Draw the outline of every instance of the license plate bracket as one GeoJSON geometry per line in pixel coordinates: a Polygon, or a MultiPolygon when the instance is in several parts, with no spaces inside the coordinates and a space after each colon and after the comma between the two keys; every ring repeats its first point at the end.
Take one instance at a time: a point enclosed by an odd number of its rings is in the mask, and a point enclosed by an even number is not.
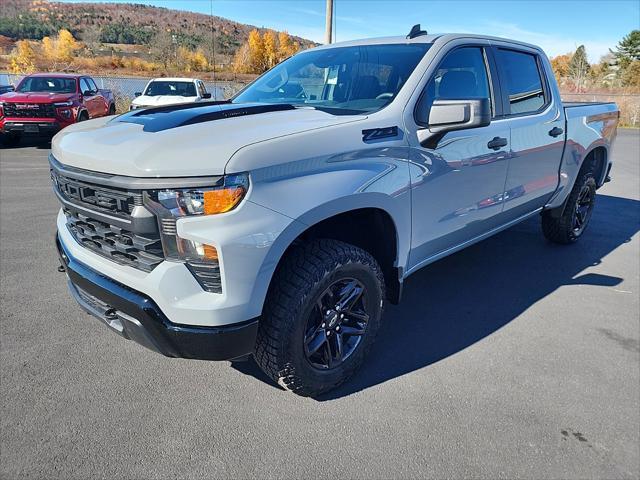
{"type": "Polygon", "coordinates": [[[24,132],[27,133],[39,133],[39,126],[37,125],[25,124],[24,127],[24,132]]]}

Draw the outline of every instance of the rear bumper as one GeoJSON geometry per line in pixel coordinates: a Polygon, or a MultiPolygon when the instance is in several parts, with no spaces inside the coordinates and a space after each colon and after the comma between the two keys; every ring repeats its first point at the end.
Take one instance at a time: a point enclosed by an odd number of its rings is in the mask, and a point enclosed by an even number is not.
{"type": "Polygon", "coordinates": [[[61,262],[65,268],[71,293],[82,308],[99,319],[113,331],[150,349],[169,357],[209,360],[227,360],[240,357],[253,352],[258,326],[257,319],[236,324],[214,327],[185,326],[172,323],[164,314],[151,298],[99,273],[80,262],[71,255],[56,234],[56,243],[61,262]]]}

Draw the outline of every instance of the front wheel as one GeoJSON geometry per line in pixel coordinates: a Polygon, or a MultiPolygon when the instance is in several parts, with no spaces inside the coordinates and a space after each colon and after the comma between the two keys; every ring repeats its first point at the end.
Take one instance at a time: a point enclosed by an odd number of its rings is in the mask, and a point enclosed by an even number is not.
{"type": "Polygon", "coordinates": [[[587,168],[585,172],[581,172],[559,215],[555,212],[551,211],[544,211],[542,217],[542,229],[544,234],[547,239],[555,243],[568,244],[576,242],[585,231],[591,218],[595,204],[597,184],[593,172],[591,168],[587,168]]]}
{"type": "Polygon", "coordinates": [[[376,336],[383,310],[385,285],[381,269],[375,259],[367,252],[350,244],[333,240],[315,240],[292,251],[284,260],[273,280],[260,324],[254,357],[264,372],[286,389],[303,396],[316,396],[335,388],[352,376],[361,365],[376,336]]]}

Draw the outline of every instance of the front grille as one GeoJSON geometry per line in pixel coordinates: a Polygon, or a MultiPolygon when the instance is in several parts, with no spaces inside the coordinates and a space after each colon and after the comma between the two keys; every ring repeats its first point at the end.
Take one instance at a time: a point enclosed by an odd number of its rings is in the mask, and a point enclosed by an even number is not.
{"type": "Polygon", "coordinates": [[[109,213],[118,213],[127,216],[131,213],[134,207],[142,205],[142,193],[138,192],[131,192],[124,190],[106,187],[84,182],[61,175],[52,170],[51,173],[54,185],[58,192],[70,202],[84,204],[89,207],[109,213]]]}
{"type": "Polygon", "coordinates": [[[102,222],[79,213],[75,213],[68,209],[63,210],[67,218],[67,227],[78,243],[96,253],[117,263],[127,265],[147,272],[151,271],[164,260],[163,250],[159,236],[142,236],[107,223],[102,222]]]}
{"type": "Polygon", "coordinates": [[[5,117],[16,118],[55,118],[56,114],[54,104],[26,103],[8,103],[4,102],[3,108],[5,117]]]}

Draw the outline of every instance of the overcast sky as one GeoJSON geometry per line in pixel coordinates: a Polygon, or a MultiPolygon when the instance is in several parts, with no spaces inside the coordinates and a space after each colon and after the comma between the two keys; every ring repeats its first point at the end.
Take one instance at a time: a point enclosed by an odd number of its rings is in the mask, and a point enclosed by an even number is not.
{"type": "MultiPolygon", "coordinates": [[[[492,1],[470,0],[459,1],[403,0],[334,0],[336,7],[336,41],[369,37],[407,34],[412,24],[419,23],[431,33],[443,32],[476,33],[507,37],[539,45],[551,56],[569,52],[581,44],[585,45],[591,62],[596,62],[625,35],[634,29],[640,29],[640,0],[504,0],[492,1]]],[[[319,42],[324,39],[325,0],[211,0],[179,0],[128,0],[128,3],[141,3],[209,14],[212,5],[214,14],[244,23],[281,30],[319,42]]],[[[122,0],[110,0],[114,4],[122,0]]]]}

